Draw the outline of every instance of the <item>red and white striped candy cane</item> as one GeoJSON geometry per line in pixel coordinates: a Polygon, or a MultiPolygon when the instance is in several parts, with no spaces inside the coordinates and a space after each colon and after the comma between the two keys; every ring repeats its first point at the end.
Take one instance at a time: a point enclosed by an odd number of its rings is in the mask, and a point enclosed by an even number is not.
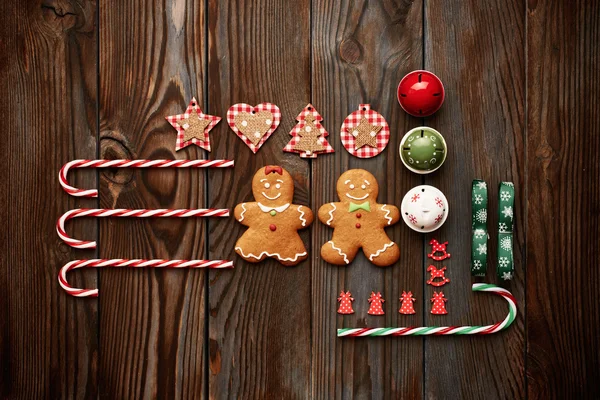
{"type": "Polygon", "coordinates": [[[386,336],[410,336],[433,335],[484,335],[496,333],[509,327],[515,320],[517,313],[516,300],[512,294],[507,290],[491,284],[476,283],[472,287],[473,292],[490,292],[501,296],[509,303],[509,311],[505,319],[492,325],[478,326],[455,326],[441,327],[437,326],[415,327],[394,327],[372,328],[345,328],[337,330],[337,337],[363,337],[386,336]]]}
{"type": "Polygon", "coordinates": [[[71,287],[66,278],[67,272],[79,268],[121,267],[140,268],[187,268],[194,269],[199,268],[222,269],[233,268],[233,261],[223,260],[168,260],[154,259],[150,260],[134,259],[90,259],[88,260],[75,260],[68,263],[61,268],[58,275],[58,281],[61,287],[69,294],[76,297],[98,297],[98,289],[81,289],[71,287]]]}
{"type": "Polygon", "coordinates": [[[107,160],[103,159],[93,160],[87,160],[74,160],[65,164],[61,169],[59,173],[59,181],[64,190],[72,196],[83,197],[97,197],[99,192],[95,189],[83,190],[70,186],[67,180],[67,175],[70,169],[75,168],[226,168],[234,166],[234,160],[167,160],[163,159],[159,160],[146,160],[142,159],[134,160],[123,159],[117,160],[107,160]]]}
{"type": "Polygon", "coordinates": [[[65,222],[73,218],[80,217],[136,217],[140,218],[157,217],[229,217],[229,209],[73,209],[62,215],[57,222],[57,232],[59,237],[66,243],[72,247],[84,249],[91,248],[96,248],[96,242],[75,239],[70,237],[65,230],[65,222]]]}

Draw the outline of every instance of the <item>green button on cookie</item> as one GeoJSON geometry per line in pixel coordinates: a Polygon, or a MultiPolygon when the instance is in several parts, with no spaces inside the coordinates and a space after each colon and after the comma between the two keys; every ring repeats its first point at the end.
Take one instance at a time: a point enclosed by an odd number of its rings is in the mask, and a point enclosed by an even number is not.
{"type": "Polygon", "coordinates": [[[274,210],[271,210],[270,213],[271,216],[274,216],[278,213],[274,210]]]}
{"type": "Polygon", "coordinates": [[[438,169],[442,165],[446,158],[447,150],[447,145],[442,135],[434,129],[427,127],[417,127],[406,133],[401,142],[399,150],[400,156],[405,166],[410,170],[419,174],[425,174],[430,173],[438,169]]]}

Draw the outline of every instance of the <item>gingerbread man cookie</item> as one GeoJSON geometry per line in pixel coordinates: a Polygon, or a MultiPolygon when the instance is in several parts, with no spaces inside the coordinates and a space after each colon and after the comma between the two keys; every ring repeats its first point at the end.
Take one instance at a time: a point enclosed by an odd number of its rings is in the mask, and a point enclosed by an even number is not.
{"type": "Polygon", "coordinates": [[[249,262],[257,263],[268,257],[275,258],[283,265],[292,266],[309,257],[307,251],[297,231],[309,226],[313,220],[313,213],[307,206],[292,204],[294,189],[294,183],[290,174],[280,166],[267,166],[258,170],[255,174],[252,181],[252,191],[256,202],[241,203],[235,207],[234,215],[237,220],[248,228],[235,244],[235,252],[249,262]]]}
{"type": "Polygon", "coordinates": [[[319,208],[318,215],[320,221],[334,228],[332,239],[324,244],[321,249],[321,255],[324,260],[334,265],[345,265],[350,263],[355,257],[361,247],[365,255],[372,263],[378,266],[389,266],[398,260],[400,252],[398,247],[387,235],[384,228],[395,224],[399,219],[399,211],[396,206],[385,204],[378,204],[376,200],[378,195],[378,184],[374,176],[367,171],[359,169],[353,169],[342,174],[337,182],[337,192],[341,202],[325,204],[319,208]]]}

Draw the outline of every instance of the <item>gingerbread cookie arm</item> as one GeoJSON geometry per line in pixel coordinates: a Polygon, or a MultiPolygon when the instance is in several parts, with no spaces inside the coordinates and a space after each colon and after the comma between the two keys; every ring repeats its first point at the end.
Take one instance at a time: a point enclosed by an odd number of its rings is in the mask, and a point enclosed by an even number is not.
{"type": "Polygon", "coordinates": [[[400,217],[400,213],[399,209],[395,206],[387,204],[381,204],[377,206],[377,212],[383,219],[384,227],[393,225],[398,221],[400,217]]]}
{"type": "Polygon", "coordinates": [[[314,219],[314,216],[312,210],[306,206],[298,205],[293,205],[290,207],[294,207],[297,212],[298,218],[295,225],[296,229],[302,229],[307,227],[311,225],[314,219]]]}
{"type": "Polygon", "coordinates": [[[246,226],[250,226],[250,224],[254,221],[256,216],[259,214],[260,210],[256,202],[251,202],[247,203],[241,203],[236,206],[234,210],[234,216],[238,222],[246,226]]]}
{"type": "Polygon", "coordinates": [[[335,203],[331,202],[333,203],[328,203],[321,206],[318,211],[318,217],[320,221],[331,227],[335,227],[336,215],[341,203],[335,203]]]}

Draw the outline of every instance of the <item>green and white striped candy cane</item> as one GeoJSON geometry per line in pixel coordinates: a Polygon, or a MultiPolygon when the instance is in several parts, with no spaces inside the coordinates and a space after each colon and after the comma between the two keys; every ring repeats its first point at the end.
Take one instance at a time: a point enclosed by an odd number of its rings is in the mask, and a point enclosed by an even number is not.
{"type": "Polygon", "coordinates": [[[509,327],[515,320],[517,313],[516,300],[512,294],[507,290],[491,284],[478,283],[472,286],[472,290],[476,292],[490,292],[501,296],[509,303],[509,313],[503,321],[491,325],[481,326],[461,326],[439,327],[434,326],[430,327],[404,327],[396,328],[392,327],[376,328],[345,328],[337,330],[337,337],[368,337],[391,336],[409,336],[432,335],[481,335],[492,334],[503,330],[509,327]]]}
{"type": "Polygon", "coordinates": [[[514,185],[512,182],[501,182],[499,186],[498,199],[498,233],[497,270],[497,276],[503,280],[511,280],[514,275],[513,246],[514,207],[514,196],[515,198],[514,185]]]}
{"type": "Polygon", "coordinates": [[[472,214],[472,235],[471,258],[471,276],[486,276],[487,266],[487,243],[488,239],[487,220],[488,195],[486,181],[475,179],[472,184],[472,196],[471,200],[472,214]]]}

